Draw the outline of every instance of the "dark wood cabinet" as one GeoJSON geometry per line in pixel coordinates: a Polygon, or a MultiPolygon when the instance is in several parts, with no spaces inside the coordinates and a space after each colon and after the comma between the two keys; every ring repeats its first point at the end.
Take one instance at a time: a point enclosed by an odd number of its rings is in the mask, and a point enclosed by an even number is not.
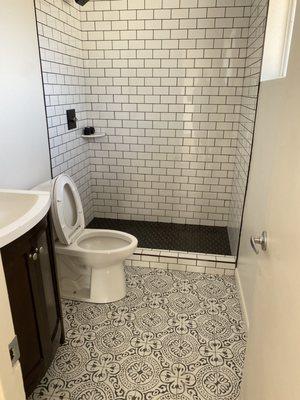
{"type": "Polygon", "coordinates": [[[48,219],[46,216],[41,222],[23,236],[1,249],[1,254],[7,285],[15,331],[17,336],[20,350],[20,360],[26,394],[29,395],[37,385],[49,366],[59,345],[64,339],[64,335],[57,277],[51,227],[48,219]]]}

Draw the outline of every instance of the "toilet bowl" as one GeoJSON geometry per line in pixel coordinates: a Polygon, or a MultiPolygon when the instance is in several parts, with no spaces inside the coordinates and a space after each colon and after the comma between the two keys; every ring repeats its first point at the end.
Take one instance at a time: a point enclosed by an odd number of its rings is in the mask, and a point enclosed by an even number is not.
{"type": "Polygon", "coordinates": [[[51,183],[52,200],[51,213],[56,234],[58,239],[55,243],[55,249],[57,257],[59,281],[63,297],[98,303],[107,303],[122,299],[126,294],[126,288],[123,262],[128,257],[132,255],[137,246],[138,242],[135,237],[124,232],[104,229],[85,229],[84,217],[81,200],[75,184],[68,175],[62,174],[55,178],[51,183]]]}
{"type": "Polygon", "coordinates": [[[57,242],[55,247],[58,258],[58,265],[62,286],[70,285],[70,282],[64,282],[70,280],[70,275],[76,276],[76,270],[81,272],[84,277],[84,267],[90,272],[90,294],[86,296],[84,290],[87,285],[82,285],[72,291],[72,285],[69,290],[69,294],[68,298],[79,299],[99,303],[104,303],[116,301],[122,299],[126,294],[126,289],[123,262],[128,256],[132,255],[137,245],[137,239],[133,236],[123,232],[111,230],[91,229],[84,229],[80,235],[68,246],[57,242]],[[67,267],[70,272],[67,275],[67,267]]]}

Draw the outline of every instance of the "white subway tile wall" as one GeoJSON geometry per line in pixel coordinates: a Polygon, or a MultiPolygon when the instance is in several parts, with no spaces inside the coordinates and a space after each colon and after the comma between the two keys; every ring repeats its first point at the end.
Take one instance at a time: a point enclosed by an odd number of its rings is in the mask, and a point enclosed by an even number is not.
{"type": "Polygon", "coordinates": [[[253,0],[250,13],[250,23],[245,72],[241,108],[241,113],[239,125],[239,133],[237,143],[237,147],[233,185],[228,229],[232,253],[236,254],[238,245],[239,233],[246,188],[247,182],[247,177],[249,168],[255,120],[262,59],[268,6],[268,0],[253,0]]]}
{"type": "Polygon", "coordinates": [[[51,155],[54,175],[67,171],[75,180],[83,199],[85,214],[88,221],[94,216],[101,217],[224,226],[229,226],[234,249],[241,215],[252,137],[264,25],[266,0],[91,0],[83,7],[77,6],[73,0],[36,0],[37,15],[50,136],[51,155]],[[79,120],[79,129],[67,131],[65,112],[67,108],[76,108],[79,120]],[[81,138],[82,128],[86,125],[94,125],[97,133],[106,133],[106,138],[85,140],[81,138]]]}
{"type": "Polygon", "coordinates": [[[49,132],[51,159],[53,176],[63,173],[69,174],[75,181],[79,190],[84,207],[86,222],[90,221],[93,217],[93,208],[90,175],[89,152],[89,146],[81,137],[82,129],[87,123],[87,117],[86,112],[90,104],[86,102],[85,69],[83,64],[87,54],[83,51],[80,12],[80,8],[74,1],[67,2],[60,0],[45,1],[41,0],[35,0],[36,8],[42,67],[49,132]],[[67,125],[66,110],[76,108],[78,123],[78,128],[69,131],[67,125]]]}
{"type": "Polygon", "coordinates": [[[249,0],[174,0],[132,0],[108,1],[98,0],[89,2],[82,10],[83,47],[88,53],[84,64],[86,68],[86,84],[91,88],[87,100],[91,102],[91,109],[88,113],[88,120],[97,130],[107,134],[106,138],[91,143],[91,169],[95,216],[100,217],[196,224],[227,226],[234,171],[234,164],[246,53],[249,21],[249,0]]]}

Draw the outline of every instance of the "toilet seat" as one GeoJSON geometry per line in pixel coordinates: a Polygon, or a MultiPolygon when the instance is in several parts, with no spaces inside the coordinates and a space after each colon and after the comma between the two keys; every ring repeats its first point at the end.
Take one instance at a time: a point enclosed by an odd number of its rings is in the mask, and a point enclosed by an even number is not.
{"type": "Polygon", "coordinates": [[[59,243],[55,246],[57,253],[62,254],[73,256],[82,257],[93,254],[101,260],[101,256],[108,255],[112,255],[121,251],[126,251],[137,248],[137,240],[134,236],[124,232],[112,230],[102,229],[84,229],[79,235],[73,242],[73,243],[67,246],[59,243]],[[93,245],[90,240],[94,238],[99,240],[98,245],[93,245]],[[109,246],[108,242],[103,243],[103,239],[107,239],[111,241],[111,245],[109,246]],[[89,243],[87,248],[84,246],[83,242],[89,243]],[[124,242],[124,244],[120,246],[120,241],[124,242]]]}
{"type": "Polygon", "coordinates": [[[52,187],[52,212],[54,227],[60,242],[66,245],[72,244],[84,229],[85,225],[83,210],[79,193],[73,180],[67,174],[62,174],[55,178],[52,187]]]}

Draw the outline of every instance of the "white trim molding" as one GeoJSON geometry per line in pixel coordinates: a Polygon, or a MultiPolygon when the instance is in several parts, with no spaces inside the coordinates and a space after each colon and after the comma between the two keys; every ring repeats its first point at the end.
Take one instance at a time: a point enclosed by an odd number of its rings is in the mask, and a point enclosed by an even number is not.
{"type": "Polygon", "coordinates": [[[239,295],[240,302],[243,318],[246,325],[247,331],[248,333],[249,331],[249,320],[246,305],[245,299],[241,282],[239,274],[238,267],[235,271],[235,275],[236,283],[239,295]]]}

